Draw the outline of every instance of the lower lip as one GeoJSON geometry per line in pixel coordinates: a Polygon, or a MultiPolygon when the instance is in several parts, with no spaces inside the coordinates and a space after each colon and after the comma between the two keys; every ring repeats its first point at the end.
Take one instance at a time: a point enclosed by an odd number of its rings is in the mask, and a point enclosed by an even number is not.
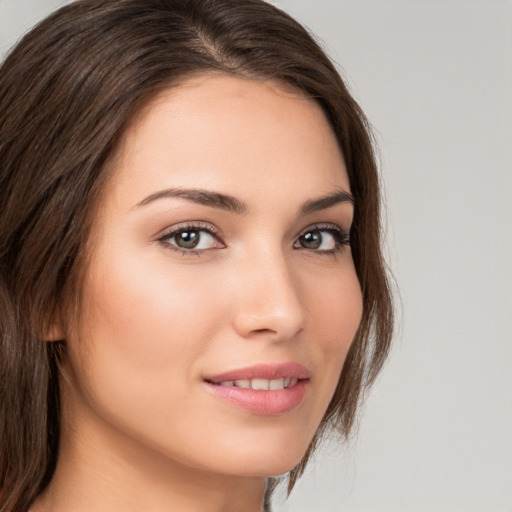
{"type": "Polygon", "coordinates": [[[232,386],[224,386],[206,383],[208,387],[214,394],[230,403],[236,407],[242,408],[256,414],[270,416],[281,415],[293,411],[302,403],[307,390],[308,380],[304,379],[297,382],[294,386],[280,390],[258,390],[243,388],[232,386]]]}

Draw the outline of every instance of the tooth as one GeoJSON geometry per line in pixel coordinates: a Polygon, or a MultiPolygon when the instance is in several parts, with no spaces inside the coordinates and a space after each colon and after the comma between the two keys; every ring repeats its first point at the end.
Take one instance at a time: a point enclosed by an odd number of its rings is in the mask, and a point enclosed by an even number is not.
{"type": "Polygon", "coordinates": [[[267,387],[271,390],[280,390],[284,388],[285,384],[285,379],[283,378],[279,379],[274,379],[269,381],[269,386],[267,387]]]}
{"type": "Polygon", "coordinates": [[[235,386],[242,388],[251,388],[251,382],[250,380],[240,379],[234,381],[235,386]]]}
{"type": "Polygon", "coordinates": [[[252,389],[259,390],[268,390],[269,388],[269,381],[266,379],[252,379],[252,389]]]}
{"type": "Polygon", "coordinates": [[[298,380],[297,378],[291,378],[290,380],[289,387],[292,387],[297,384],[298,380]]]}
{"type": "Polygon", "coordinates": [[[219,384],[222,386],[233,386],[234,382],[232,381],[224,381],[219,384]]]}
{"type": "Polygon", "coordinates": [[[285,378],[284,381],[284,387],[286,388],[290,386],[290,378],[285,378]]]}

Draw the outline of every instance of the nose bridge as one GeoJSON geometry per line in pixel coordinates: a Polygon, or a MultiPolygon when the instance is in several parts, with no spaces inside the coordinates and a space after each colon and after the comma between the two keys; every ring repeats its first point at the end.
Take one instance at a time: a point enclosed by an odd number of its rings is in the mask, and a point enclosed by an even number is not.
{"type": "Polygon", "coordinates": [[[300,291],[300,283],[295,280],[290,263],[281,249],[271,249],[267,248],[253,251],[251,258],[244,258],[243,266],[240,270],[239,292],[235,318],[235,328],[244,336],[250,336],[257,333],[271,335],[274,339],[282,340],[291,338],[301,330],[304,322],[304,307],[300,291]]]}

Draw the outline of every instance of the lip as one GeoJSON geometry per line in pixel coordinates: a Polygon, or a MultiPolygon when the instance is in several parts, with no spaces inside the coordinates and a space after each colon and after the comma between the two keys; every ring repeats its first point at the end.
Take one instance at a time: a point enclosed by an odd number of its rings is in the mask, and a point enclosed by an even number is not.
{"type": "Polygon", "coordinates": [[[276,364],[260,364],[233,370],[216,375],[205,377],[205,381],[215,384],[225,381],[229,381],[243,379],[254,379],[258,378],[270,380],[289,377],[301,380],[310,378],[311,372],[304,366],[300,364],[291,362],[276,364]]]}
{"type": "Polygon", "coordinates": [[[210,392],[223,401],[237,408],[244,409],[254,414],[266,416],[275,416],[285,414],[292,411],[301,405],[309,387],[310,371],[302,365],[295,363],[284,363],[272,365],[261,364],[229,371],[205,378],[204,382],[210,392]],[[298,379],[297,383],[290,387],[277,390],[257,390],[250,388],[242,388],[234,386],[220,386],[220,382],[239,380],[265,379],[270,380],[288,377],[298,379]]]}

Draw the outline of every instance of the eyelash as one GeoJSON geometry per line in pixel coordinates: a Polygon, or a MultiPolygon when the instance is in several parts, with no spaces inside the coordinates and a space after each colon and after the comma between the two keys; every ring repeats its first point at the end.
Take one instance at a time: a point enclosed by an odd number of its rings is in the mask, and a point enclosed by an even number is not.
{"type": "Polygon", "coordinates": [[[162,236],[157,239],[157,241],[165,245],[166,248],[185,256],[197,256],[206,249],[197,250],[191,249],[184,249],[170,243],[169,240],[181,233],[189,231],[207,233],[213,237],[218,242],[220,242],[224,247],[225,245],[222,241],[219,230],[208,224],[203,222],[199,222],[195,223],[190,223],[172,227],[165,232],[162,236]]]}
{"type": "MultiPolygon", "coordinates": [[[[209,224],[202,222],[197,223],[190,223],[173,227],[166,231],[157,241],[165,245],[166,248],[185,256],[199,256],[200,253],[209,249],[200,249],[198,250],[181,248],[168,241],[181,233],[190,232],[200,232],[209,234],[218,242],[225,248],[225,245],[221,238],[220,231],[209,224]]],[[[335,248],[328,250],[320,250],[310,249],[310,251],[321,255],[331,255],[341,252],[346,246],[350,246],[350,235],[338,226],[331,224],[312,225],[302,231],[298,236],[294,243],[294,249],[303,250],[309,250],[305,247],[295,247],[295,243],[302,237],[310,233],[318,233],[327,232],[333,237],[335,244],[335,248]]]]}
{"type": "MultiPolygon", "coordinates": [[[[333,224],[319,224],[308,227],[300,233],[296,240],[299,240],[303,236],[309,233],[315,232],[319,233],[326,232],[330,234],[333,238],[336,246],[330,250],[310,250],[315,253],[322,255],[332,255],[341,252],[346,247],[350,247],[350,235],[344,230],[338,226],[333,224]]],[[[308,249],[303,247],[298,249],[308,249]]]]}

